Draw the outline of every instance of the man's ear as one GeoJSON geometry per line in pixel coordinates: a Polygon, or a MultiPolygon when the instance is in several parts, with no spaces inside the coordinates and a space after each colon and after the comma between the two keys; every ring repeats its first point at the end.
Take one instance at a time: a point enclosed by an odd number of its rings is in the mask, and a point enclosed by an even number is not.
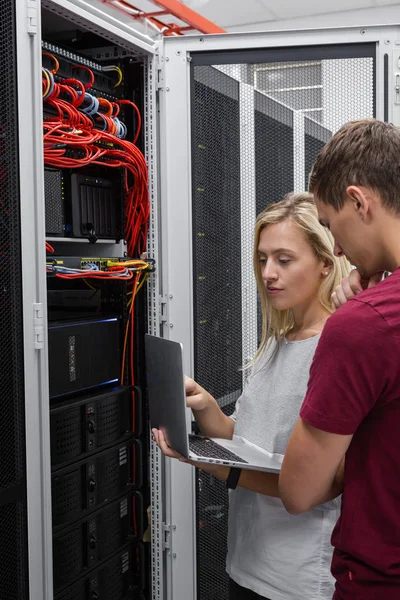
{"type": "Polygon", "coordinates": [[[347,187],[346,192],[348,199],[352,204],[355,211],[360,217],[364,222],[368,222],[371,216],[371,199],[367,189],[360,186],[351,185],[347,187]]]}

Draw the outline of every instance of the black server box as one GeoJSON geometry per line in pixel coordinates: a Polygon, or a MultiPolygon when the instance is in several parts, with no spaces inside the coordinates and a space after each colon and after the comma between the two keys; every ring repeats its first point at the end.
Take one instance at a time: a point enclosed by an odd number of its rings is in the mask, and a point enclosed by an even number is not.
{"type": "Polygon", "coordinates": [[[117,383],[120,376],[120,322],[117,317],[97,318],[49,322],[49,379],[50,399],[68,394],[108,384],[117,383]]]}
{"type": "Polygon", "coordinates": [[[139,431],[140,411],[140,401],[136,402],[137,389],[126,386],[119,386],[109,390],[85,395],[81,397],[55,404],[50,413],[51,459],[53,469],[59,468],[67,463],[81,459],[110,445],[124,441],[139,431]],[[132,424],[133,418],[138,425],[132,424]],[[136,394],[132,400],[132,393],[136,394]]]}
{"type": "Polygon", "coordinates": [[[132,492],[91,515],[84,520],[57,533],[53,538],[53,578],[55,591],[59,591],[111,556],[128,544],[134,542],[139,542],[143,534],[143,501],[140,492],[132,492]]]}
{"type": "Polygon", "coordinates": [[[139,489],[142,484],[142,448],[139,440],[131,440],[128,444],[118,445],[64,468],[55,471],[52,475],[52,503],[53,531],[69,524],[77,521],[109,502],[130,491],[139,489]]]}
{"type": "Polygon", "coordinates": [[[55,595],[55,600],[145,600],[141,592],[145,583],[145,579],[143,567],[144,563],[144,550],[142,544],[134,544],[129,547],[119,552],[106,562],[94,570],[89,573],[67,589],[60,593],[55,595]]]}
{"type": "Polygon", "coordinates": [[[71,198],[70,209],[71,213],[69,217],[70,233],[73,237],[83,237],[120,240],[123,235],[122,226],[122,189],[120,181],[77,173],[72,173],[70,181],[70,194],[71,198]]]}

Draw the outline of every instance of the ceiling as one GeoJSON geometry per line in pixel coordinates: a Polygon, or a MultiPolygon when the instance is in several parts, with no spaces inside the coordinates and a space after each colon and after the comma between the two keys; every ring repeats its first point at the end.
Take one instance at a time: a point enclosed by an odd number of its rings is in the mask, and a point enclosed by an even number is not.
{"type": "Polygon", "coordinates": [[[325,16],[329,26],[329,15],[340,12],[376,8],[380,6],[391,6],[399,8],[399,22],[400,20],[400,3],[392,0],[335,0],[331,2],[315,0],[207,0],[183,0],[187,5],[224,28],[231,28],[235,26],[256,28],[257,24],[262,24],[304,17],[325,16]]]}
{"type": "MultiPolygon", "coordinates": [[[[396,2],[392,0],[297,0],[179,0],[218,25],[230,31],[261,30],[291,27],[310,27],[314,26],[359,25],[394,23],[400,23],[400,1],[396,2]]],[[[160,10],[149,0],[127,0],[127,2],[142,10],[149,11],[160,10]]],[[[167,18],[172,23],[175,19],[167,18]]]]}

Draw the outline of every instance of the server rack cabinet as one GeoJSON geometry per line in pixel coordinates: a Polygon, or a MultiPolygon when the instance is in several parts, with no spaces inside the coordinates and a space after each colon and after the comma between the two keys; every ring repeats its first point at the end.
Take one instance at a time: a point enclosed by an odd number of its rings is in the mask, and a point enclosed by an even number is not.
{"type": "MultiPolygon", "coordinates": [[[[143,513],[149,499],[147,457],[148,430],[137,418],[142,397],[139,386],[145,384],[138,336],[143,336],[144,322],[147,318],[143,311],[145,304],[139,297],[135,303],[135,317],[131,316],[131,332],[135,321],[135,348],[134,352],[135,390],[128,389],[127,439],[120,441],[123,430],[118,424],[118,412],[112,398],[121,368],[122,337],[128,317],[126,289],[123,282],[96,286],[100,312],[96,327],[103,320],[113,326],[113,333],[102,350],[103,357],[100,361],[90,349],[95,336],[67,331],[68,345],[64,345],[64,376],[80,389],[63,389],[68,395],[55,397],[52,382],[61,378],[55,373],[55,356],[60,341],[51,342],[49,322],[50,386],[52,416],[59,406],[58,402],[68,401],[75,411],[73,426],[65,413],[61,418],[61,428],[51,419],[50,435],[65,450],[70,451],[70,432],[74,427],[74,436],[82,435],[82,411],[87,412],[84,421],[84,446],[79,454],[70,458],[67,465],[52,463],[52,505],[54,594],[77,598],[84,594],[129,599],[149,594],[148,544],[141,544],[143,513]],[[80,362],[80,372],[86,375],[93,369],[104,381],[105,403],[99,403],[91,390],[82,409],[82,387],[75,367],[78,362],[78,338],[85,338],[87,363],[80,362]],[[118,510],[110,510],[110,503],[119,499],[121,519],[117,519],[118,510]],[[63,568],[63,555],[68,557],[68,571],[63,568]],[[112,366],[113,375],[109,377],[105,372],[112,366]],[[100,368],[103,360],[107,361],[107,368],[100,368]],[[134,489],[138,496],[130,494],[134,489]]],[[[148,154],[149,136],[155,144],[155,132],[148,132],[154,120],[154,102],[148,98],[149,81],[153,81],[154,59],[154,44],[120,20],[118,11],[103,12],[101,3],[42,1],[42,43],[44,50],[59,58],[59,77],[71,77],[71,67],[81,64],[80,75],[88,67],[96,71],[93,94],[117,102],[120,98],[134,100],[143,114],[145,125],[137,145],[148,154]],[[120,66],[123,71],[122,85],[117,90],[101,66],[111,62],[120,66]]],[[[100,266],[102,257],[123,257],[128,252],[137,252],[121,239],[124,223],[122,217],[123,179],[119,170],[107,168],[107,163],[100,169],[64,170],[66,182],[65,238],[47,237],[55,249],[55,254],[67,265],[83,258],[100,266]]],[[[54,293],[66,290],[73,295],[76,288],[67,286],[63,280],[48,281],[48,288],[56,305],[49,307],[48,317],[57,320],[63,311],[54,293]]],[[[81,327],[95,322],[90,318],[94,307],[87,303],[79,308],[79,296],[75,295],[81,327]]],[[[63,329],[69,316],[68,327],[73,327],[74,305],[61,316],[63,329]]],[[[125,111],[121,117],[133,137],[135,120],[125,111]]],[[[149,246],[149,255],[157,261],[155,242],[149,246]]],[[[53,107],[44,102],[44,117],[53,107]]],[[[121,383],[127,381],[122,370],[121,383]]],[[[150,164],[150,181],[154,171],[150,164]]]]}
{"type": "MultiPolygon", "coordinates": [[[[91,36],[104,39],[122,57],[131,57],[142,71],[141,106],[144,121],[143,148],[148,158],[152,213],[157,215],[156,178],[156,78],[155,44],[151,39],[139,33],[115,9],[103,10],[103,3],[78,0],[30,1],[2,3],[0,57],[9,64],[4,70],[1,135],[2,208],[9,213],[7,220],[2,217],[3,265],[7,256],[12,262],[4,273],[3,288],[8,290],[3,312],[11,319],[8,329],[11,347],[6,345],[6,331],[2,337],[2,347],[7,355],[7,377],[11,380],[9,409],[13,427],[3,418],[4,435],[11,435],[8,451],[16,473],[14,491],[2,499],[2,547],[8,554],[3,557],[2,597],[12,599],[52,600],[54,596],[52,538],[57,542],[56,559],[60,554],[60,540],[67,540],[61,551],[68,553],[80,540],[91,549],[91,557],[83,556],[80,571],[69,553],[72,587],[64,572],[57,588],[64,598],[85,598],[97,594],[100,585],[101,597],[142,598],[143,573],[134,573],[134,564],[145,559],[144,545],[140,541],[142,536],[143,490],[137,490],[142,472],[136,471],[137,480],[129,481],[123,469],[141,453],[142,446],[135,436],[126,436],[119,422],[124,412],[115,408],[110,397],[85,400],[97,420],[107,413],[110,424],[96,423],[97,430],[79,414],[76,420],[75,436],[85,438],[85,427],[91,426],[89,438],[81,439],[75,448],[58,447],[62,455],[59,465],[53,465],[53,477],[67,477],[80,454],[81,477],[87,477],[95,462],[104,486],[105,507],[96,502],[97,511],[71,514],[71,520],[52,531],[51,456],[48,367],[45,239],[51,240],[59,256],[88,256],[88,240],[71,240],[65,236],[64,214],[60,207],[59,189],[60,177],[52,181],[52,205],[45,216],[45,179],[43,157],[42,70],[41,14],[51,15],[50,24],[57,30],[58,23],[73,24],[91,36]],[[87,533],[96,529],[102,534],[101,548],[87,533]],[[46,217],[52,221],[46,237],[46,217]],[[112,510],[114,498],[119,510],[112,510]],[[74,455],[65,459],[64,451],[74,455]],[[118,443],[118,455],[112,456],[118,443]]],[[[126,249],[123,240],[101,239],[89,254],[101,257],[123,256],[126,249]]],[[[154,531],[161,529],[162,497],[159,490],[159,478],[154,478],[153,493],[160,498],[153,512],[154,531]]],[[[157,242],[152,221],[148,254],[158,262],[157,242]]],[[[149,286],[150,305],[154,306],[158,285],[154,277],[149,286]]],[[[158,311],[153,310],[149,318],[149,327],[158,330],[158,311]]],[[[69,428],[60,414],[55,419],[65,432],[69,428]]],[[[162,583],[162,573],[155,580],[155,596],[162,583]]],[[[154,543],[156,557],[162,543],[160,539],[154,543]]],[[[87,60],[96,60],[92,51],[87,60]]],[[[153,461],[161,460],[156,452],[153,461]]],[[[96,47],[102,61],[101,48],[96,47]]]]}
{"type": "MultiPolygon", "coordinates": [[[[355,28],[185,37],[165,40],[159,45],[162,62],[159,93],[160,99],[161,152],[160,157],[162,199],[160,229],[163,261],[162,284],[164,292],[163,335],[183,343],[186,374],[205,380],[225,410],[232,410],[233,406],[225,403],[231,392],[240,393],[246,374],[238,378],[238,370],[254,353],[257,346],[257,298],[251,274],[251,254],[252,232],[257,211],[286,192],[304,190],[312,161],[320,146],[347,120],[368,117],[399,121],[399,102],[395,87],[399,52],[395,44],[399,27],[355,28]],[[218,365],[207,368],[203,344],[209,348],[219,332],[218,345],[233,357],[227,372],[217,379],[218,365]],[[218,305],[210,308],[202,288],[208,280],[218,305]],[[233,273],[234,290],[230,302],[224,288],[226,272],[233,273]],[[228,345],[237,335],[239,348],[239,359],[228,345]],[[214,173],[219,170],[221,179],[230,176],[225,189],[214,173]],[[232,262],[228,269],[224,261],[226,251],[231,253],[232,262]],[[208,313],[214,326],[206,332],[208,313]],[[226,314],[232,314],[229,333],[226,321],[226,314]],[[234,315],[239,302],[241,319],[234,315]],[[230,112],[223,110],[230,103],[230,112]],[[227,219],[230,207],[233,214],[227,219]]],[[[222,485],[184,465],[170,460],[166,466],[167,539],[170,581],[166,597],[176,600],[227,598],[223,559],[225,548],[227,498],[222,485]],[[205,514],[211,515],[215,522],[204,536],[205,514]],[[197,516],[192,508],[193,495],[196,500],[197,516]],[[209,556],[215,558],[211,568],[209,556]]],[[[218,359],[222,368],[227,368],[226,355],[218,359]]]]}

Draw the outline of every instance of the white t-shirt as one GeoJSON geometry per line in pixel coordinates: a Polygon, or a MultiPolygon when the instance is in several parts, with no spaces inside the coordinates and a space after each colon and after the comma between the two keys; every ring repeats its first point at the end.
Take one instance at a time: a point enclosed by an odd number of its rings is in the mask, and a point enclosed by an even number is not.
{"type": "MultiPolygon", "coordinates": [[[[270,600],[331,600],[334,592],[334,580],[330,573],[330,567],[333,551],[330,541],[332,530],[340,514],[340,498],[299,515],[289,515],[280,499],[269,497],[239,487],[230,493],[228,539],[227,572],[235,582],[270,600]]],[[[267,355],[258,360],[241,396],[237,401],[235,413],[231,416],[235,421],[235,434],[242,436],[270,452],[278,455],[282,460],[290,436],[297,419],[305,395],[311,363],[320,335],[305,340],[292,342],[281,340],[275,353],[276,344],[271,348],[267,355]]]]}

